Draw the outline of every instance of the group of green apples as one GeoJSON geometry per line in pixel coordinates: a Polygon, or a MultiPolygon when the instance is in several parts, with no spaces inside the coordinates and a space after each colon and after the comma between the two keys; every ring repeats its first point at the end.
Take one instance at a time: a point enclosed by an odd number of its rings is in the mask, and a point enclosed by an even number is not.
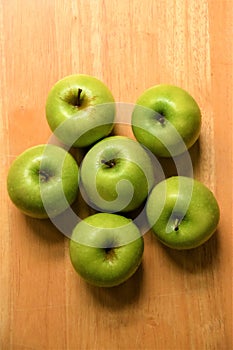
{"type": "Polygon", "coordinates": [[[147,225],[161,242],[170,248],[181,249],[189,249],[197,247],[207,241],[215,231],[219,221],[219,206],[213,194],[203,183],[186,176],[173,176],[156,182],[155,169],[151,155],[158,157],[174,157],[187,151],[198,139],[201,127],[201,112],[196,102],[188,92],[177,86],[161,84],[147,89],[137,100],[132,113],[131,124],[135,139],[123,136],[111,134],[115,122],[116,104],[111,92],[103,82],[92,76],[81,74],[66,76],[57,82],[49,92],[46,103],[46,118],[53,133],[66,147],[49,144],[35,146],[25,151],[15,159],[9,170],[7,180],[7,189],[12,202],[25,214],[35,218],[55,218],[69,209],[76,199],[79,189],[87,204],[97,210],[95,214],[79,220],[71,232],[69,249],[71,261],[76,271],[87,281],[97,286],[110,287],[121,284],[134,274],[141,262],[144,250],[143,232],[129,214],[136,210],[145,207],[147,225]],[[80,166],[68,150],[72,147],[85,148],[86,152],[80,166]]]}

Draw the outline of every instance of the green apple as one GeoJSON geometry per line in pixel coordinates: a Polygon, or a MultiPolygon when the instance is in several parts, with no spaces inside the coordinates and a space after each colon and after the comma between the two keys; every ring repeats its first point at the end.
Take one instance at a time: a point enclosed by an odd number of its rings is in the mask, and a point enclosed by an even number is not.
{"type": "Polygon", "coordinates": [[[190,249],[199,246],[208,240],[216,230],[219,221],[220,213],[219,207],[216,199],[212,192],[202,183],[189,177],[179,176],[174,176],[162,181],[155,186],[149,195],[146,207],[146,211],[149,224],[157,238],[163,243],[169,247],[177,249],[190,249]]]}
{"type": "Polygon", "coordinates": [[[136,271],[141,263],[144,249],[144,241],[137,226],[131,220],[119,215],[108,213],[98,213],[84,219],[77,224],[73,231],[70,242],[70,258],[73,266],[77,273],[88,282],[94,285],[102,287],[112,287],[121,284],[130,278],[136,271]]]}
{"type": "Polygon", "coordinates": [[[57,82],[52,88],[48,94],[46,105],[46,117],[49,125],[54,134],[65,144],[69,146],[80,147],[86,147],[106,136],[111,132],[114,125],[115,111],[115,105],[113,95],[105,84],[93,76],[82,74],[73,74],[65,77],[57,82]]]}
{"type": "Polygon", "coordinates": [[[148,153],[139,143],[134,140],[124,136],[110,136],[100,141],[91,148],[86,154],[81,165],[80,172],[80,189],[85,200],[92,206],[102,211],[111,212],[131,211],[137,208],[143,203],[154,184],[154,177],[152,161],[148,153]]]}
{"type": "Polygon", "coordinates": [[[135,136],[138,141],[143,144],[157,156],[162,157],[172,157],[184,152],[192,146],[199,137],[201,125],[201,112],[199,106],[190,94],[186,91],[179,87],[172,85],[161,84],[152,87],[146,90],[138,99],[132,115],[132,129],[135,136]]]}
{"type": "Polygon", "coordinates": [[[24,213],[32,217],[39,218],[43,218],[54,217],[66,210],[75,199],[77,195],[78,187],[78,166],[74,158],[62,148],[54,145],[39,145],[30,148],[25,151],[16,158],[10,167],[7,178],[7,187],[9,195],[13,203],[24,213]]]}

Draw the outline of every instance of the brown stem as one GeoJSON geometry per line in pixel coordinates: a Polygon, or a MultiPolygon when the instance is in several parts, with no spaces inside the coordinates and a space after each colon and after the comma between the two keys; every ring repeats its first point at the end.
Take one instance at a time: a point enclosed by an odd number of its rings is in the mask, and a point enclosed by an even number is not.
{"type": "Polygon", "coordinates": [[[102,163],[106,165],[110,168],[113,168],[115,166],[115,161],[113,159],[108,161],[102,160],[102,163]]]}
{"type": "Polygon", "coordinates": [[[79,107],[81,106],[81,97],[80,99],[82,91],[82,90],[80,87],[78,90],[77,99],[76,106],[79,107]]]}
{"type": "Polygon", "coordinates": [[[164,125],[165,121],[165,115],[164,117],[163,113],[156,113],[156,120],[162,125],[164,125]]]}
{"type": "Polygon", "coordinates": [[[41,182],[47,182],[48,181],[50,176],[49,176],[48,172],[47,174],[44,170],[39,170],[38,174],[39,172],[39,177],[41,182]]]}
{"type": "Polygon", "coordinates": [[[179,230],[180,219],[176,218],[174,224],[174,230],[177,231],[179,230]]]}
{"type": "Polygon", "coordinates": [[[111,260],[115,257],[115,253],[114,249],[110,248],[105,248],[105,256],[106,260],[111,260]]]}

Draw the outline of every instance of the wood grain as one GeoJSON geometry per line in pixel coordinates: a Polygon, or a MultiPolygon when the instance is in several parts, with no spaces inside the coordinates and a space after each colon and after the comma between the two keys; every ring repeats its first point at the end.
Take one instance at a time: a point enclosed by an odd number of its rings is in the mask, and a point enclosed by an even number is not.
{"type": "MultiPolygon", "coordinates": [[[[202,350],[232,350],[232,105],[233,26],[232,0],[163,0],[159,1],[57,0],[0,0],[0,134],[1,176],[0,295],[0,349],[64,349],[93,350],[111,349],[202,350]],[[27,218],[18,211],[9,200],[6,190],[6,177],[10,164],[17,155],[30,146],[47,142],[51,133],[45,119],[45,101],[49,90],[58,79],[73,73],[86,73],[96,76],[108,85],[118,102],[134,103],[139,95],[147,88],[158,83],[169,83],[178,85],[188,90],[198,102],[202,111],[203,121],[200,139],[191,152],[195,177],[201,180],[214,191],[221,208],[221,220],[216,234],[203,246],[188,252],[179,252],[166,249],[157,242],[150,232],[145,235],[145,252],[142,265],[135,275],[123,285],[110,289],[100,289],[89,286],[75,274],[70,262],[68,252],[68,240],[49,222],[27,218]]],[[[130,130],[118,125],[115,132],[133,137],[130,130]]]]}

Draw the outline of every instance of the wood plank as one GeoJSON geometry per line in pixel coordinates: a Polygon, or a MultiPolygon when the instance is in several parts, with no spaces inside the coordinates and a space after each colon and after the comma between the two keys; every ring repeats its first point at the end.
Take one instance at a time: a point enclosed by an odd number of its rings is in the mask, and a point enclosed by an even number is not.
{"type": "MultiPolygon", "coordinates": [[[[146,0],[142,1],[74,0],[40,0],[0,0],[0,150],[1,154],[0,181],[1,224],[0,247],[0,349],[76,349],[80,350],[119,349],[141,349],[150,350],[191,349],[228,350],[232,348],[232,129],[232,53],[232,23],[233,19],[232,0],[146,0]],[[28,147],[47,142],[51,134],[45,118],[45,102],[49,90],[58,79],[73,73],[84,73],[96,76],[107,84],[113,93],[117,102],[132,104],[145,89],[158,83],[169,83],[178,85],[186,89],[194,96],[201,108],[203,119],[200,139],[190,152],[193,162],[194,176],[203,182],[214,191],[220,205],[221,219],[217,232],[206,244],[194,250],[182,252],[168,249],[157,242],[150,231],[145,236],[145,251],[142,265],[135,275],[123,285],[111,289],[95,288],[85,283],[74,271],[70,262],[68,248],[69,240],[49,222],[28,218],[21,214],[9,200],[6,189],[6,178],[9,167],[14,158],[28,147]]],[[[118,124],[115,129],[116,133],[133,137],[130,127],[118,124]]],[[[174,170],[169,162],[162,161],[166,173],[171,174],[174,170]]],[[[82,203],[82,208],[76,208],[84,216],[92,212],[82,203]]]]}

